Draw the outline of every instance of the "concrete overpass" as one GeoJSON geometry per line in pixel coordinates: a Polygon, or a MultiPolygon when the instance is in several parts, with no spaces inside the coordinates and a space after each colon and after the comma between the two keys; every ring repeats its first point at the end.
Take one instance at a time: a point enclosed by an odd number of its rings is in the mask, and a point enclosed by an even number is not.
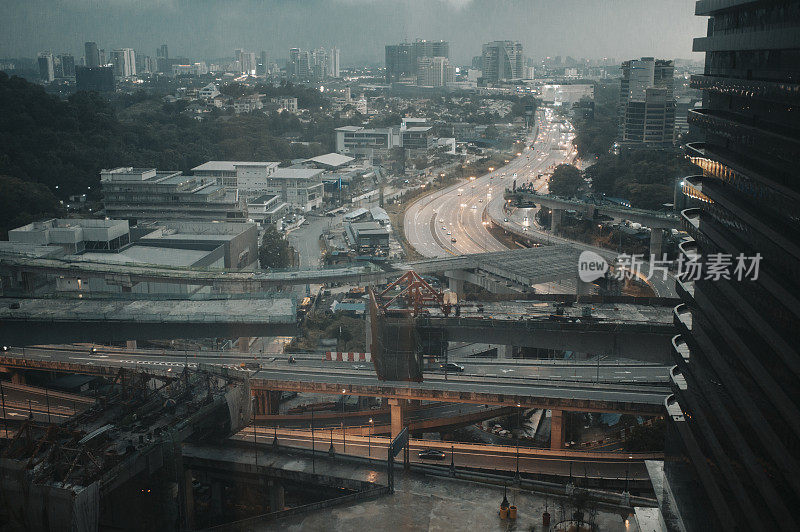
{"type": "Polygon", "coordinates": [[[660,229],[681,229],[681,224],[678,216],[643,209],[627,208],[619,205],[607,204],[598,205],[577,200],[548,195],[541,195],[533,193],[517,191],[511,194],[519,196],[528,201],[540,206],[553,210],[575,210],[593,218],[597,215],[603,215],[615,219],[623,219],[638,223],[646,227],[660,229]]]}
{"type": "Polygon", "coordinates": [[[261,298],[198,297],[191,299],[147,299],[145,294],[142,299],[38,298],[18,299],[19,308],[11,308],[10,304],[0,305],[0,341],[6,345],[21,345],[78,342],[104,342],[164,338],[274,336],[291,336],[297,334],[296,301],[292,296],[272,293],[261,298]]]}

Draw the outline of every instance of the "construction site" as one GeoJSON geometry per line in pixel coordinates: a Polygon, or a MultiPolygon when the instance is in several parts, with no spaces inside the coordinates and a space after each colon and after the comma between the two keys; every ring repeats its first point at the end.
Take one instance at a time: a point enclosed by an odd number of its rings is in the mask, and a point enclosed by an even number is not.
{"type": "MultiPolygon", "coordinates": [[[[181,445],[185,442],[219,442],[241,429],[251,419],[251,399],[247,373],[206,365],[198,369],[151,371],[118,369],[105,375],[105,383],[91,407],[75,413],[60,422],[35,420],[33,413],[11,426],[6,423],[6,438],[0,440],[0,522],[5,530],[91,531],[132,528],[157,530],[172,529],[191,520],[191,478],[184,473],[181,445]]],[[[96,371],[87,365],[83,371],[88,372],[96,371]]]]}

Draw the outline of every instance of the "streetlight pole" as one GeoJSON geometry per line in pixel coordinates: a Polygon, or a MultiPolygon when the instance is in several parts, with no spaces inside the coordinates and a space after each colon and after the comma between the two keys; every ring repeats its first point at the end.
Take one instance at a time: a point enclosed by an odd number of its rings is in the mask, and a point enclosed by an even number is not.
{"type": "Polygon", "coordinates": [[[371,436],[373,428],[373,418],[369,418],[369,422],[368,443],[368,456],[370,463],[371,461],[371,436]]]}
{"type": "Polygon", "coordinates": [[[8,425],[7,427],[8,422],[6,416],[5,408],[4,393],[2,385],[2,381],[0,381],[0,402],[2,402],[2,409],[3,421],[5,432],[5,437],[8,438],[8,425]]]}
{"type": "Polygon", "coordinates": [[[312,454],[312,472],[315,473],[315,444],[314,421],[314,411],[312,408],[311,413],[311,432],[312,454]]]}

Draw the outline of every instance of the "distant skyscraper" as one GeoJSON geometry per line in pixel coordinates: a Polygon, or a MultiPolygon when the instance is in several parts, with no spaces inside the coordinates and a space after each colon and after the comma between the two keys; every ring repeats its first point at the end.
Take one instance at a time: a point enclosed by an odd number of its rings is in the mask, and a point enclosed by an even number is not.
{"type": "Polygon", "coordinates": [[[135,53],[133,49],[129,48],[125,48],[121,49],[117,49],[112,52],[112,62],[114,66],[114,74],[119,77],[126,78],[136,75],[135,53]]]}
{"type": "Polygon", "coordinates": [[[103,66],[108,64],[108,58],[104,49],[100,49],[98,53],[99,61],[99,66],[103,66]]]}
{"type": "Polygon", "coordinates": [[[171,73],[171,65],[169,59],[168,48],[166,44],[162,44],[161,46],[157,48],[156,53],[157,70],[161,73],[171,73]]]}
{"type": "Polygon", "coordinates": [[[257,65],[256,54],[253,52],[249,52],[239,49],[235,50],[235,56],[239,64],[240,73],[248,75],[256,75],[257,65]]]}
{"type": "Polygon", "coordinates": [[[262,51],[260,55],[260,61],[261,67],[259,71],[262,74],[268,74],[271,62],[270,55],[266,51],[262,51]]]}
{"type": "Polygon", "coordinates": [[[312,70],[312,65],[311,54],[307,51],[302,50],[298,48],[293,48],[289,50],[289,61],[287,64],[287,76],[291,79],[303,81],[311,80],[310,79],[313,73],[312,70]]]}
{"type": "Polygon", "coordinates": [[[619,106],[619,141],[622,146],[632,147],[636,146],[671,147],[674,141],[675,119],[674,76],[674,65],[672,60],[656,60],[651,57],[645,57],[638,60],[623,61],[619,106]]]}
{"type": "Polygon", "coordinates": [[[443,87],[454,81],[455,73],[454,67],[450,64],[448,59],[444,57],[423,57],[418,59],[417,78],[417,85],[424,86],[439,87],[443,87]]]}
{"type": "Polygon", "coordinates": [[[402,77],[412,75],[415,71],[415,65],[412,61],[412,45],[409,43],[402,43],[397,45],[385,45],[385,52],[386,81],[389,83],[397,81],[402,77]]]}
{"type": "Polygon", "coordinates": [[[329,64],[329,70],[328,72],[329,76],[336,78],[340,77],[340,50],[334,46],[330,51],[329,64]]]}
{"type": "Polygon", "coordinates": [[[313,78],[316,80],[323,80],[328,74],[328,61],[329,63],[328,51],[324,48],[321,47],[311,52],[311,58],[313,74],[313,78]]]}
{"type": "Polygon", "coordinates": [[[71,77],[75,76],[75,62],[74,57],[70,54],[62,54],[58,56],[61,68],[61,75],[65,77],[71,77]]]}
{"type": "Polygon", "coordinates": [[[800,107],[798,103],[800,76],[800,20],[796,2],[718,0],[697,2],[692,8],[697,15],[709,17],[706,36],[694,39],[693,52],[705,52],[704,72],[691,77],[691,87],[703,91],[703,106],[689,111],[688,123],[704,137],[701,142],[686,144],[686,154],[701,174],[685,178],[681,183],[685,198],[695,203],[680,214],[687,237],[679,244],[679,264],[684,263],[676,288],[684,302],[673,310],[678,335],[671,340],[674,368],[669,372],[673,394],[666,399],[667,441],[662,480],[669,483],[657,492],[660,508],[670,494],[678,502],[668,511],[675,530],[743,530],[751,531],[800,530],[800,302],[800,171],[800,107]],[[694,275],[686,265],[695,262],[703,265],[694,275]]]}
{"type": "Polygon", "coordinates": [[[115,90],[113,67],[111,66],[88,67],[78,66],[76,69],[76,90],[81,91],[110,92],[115,90]]]}
{"type": "Polygon", "coordinates": [[[401,77],[413,76],[417,75],[418,61],[422,58],[442,57],[449,58],[449,42],[440,40],[438,41],[418,40],[413,43],[401,43],[397,45],[387,45],[385,48],[385,56],[386,78],[387,82],[399,81],[401,77]]]}
{"type": "Polygon", "coordinates": [[[484,82],[491,83],[501,81],[521,79],[524,75],[524,58],[522,46],[519,42],[509,41],[494,41],[483,45],[482,61],[482,75],[484,82]]]}
{"type": "Polygon", "coordinates": [[[37,60],[39,71],[40,79],[45,82],[50,82],[54,80],[55,76],[54,58],[52,52],[41,52],[38,56],[37,60]]]}
{"type": "Polygon", "coordinates": [[[100,65],[100,57],[98,47],[95,42],[85,42],[85,66],[90,67],[95,67],[100,65]]]}

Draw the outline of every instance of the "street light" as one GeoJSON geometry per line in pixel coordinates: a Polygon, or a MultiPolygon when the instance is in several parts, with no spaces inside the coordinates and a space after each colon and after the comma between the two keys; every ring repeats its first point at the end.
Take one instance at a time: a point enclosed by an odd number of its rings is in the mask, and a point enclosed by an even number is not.
{"type": "Polygon", "coordinates": [[[368,434],[368,457],[371,463],[371,436],[373,428],[373,418],[369,417],[369,424],[370,426],[368,434]]]}

